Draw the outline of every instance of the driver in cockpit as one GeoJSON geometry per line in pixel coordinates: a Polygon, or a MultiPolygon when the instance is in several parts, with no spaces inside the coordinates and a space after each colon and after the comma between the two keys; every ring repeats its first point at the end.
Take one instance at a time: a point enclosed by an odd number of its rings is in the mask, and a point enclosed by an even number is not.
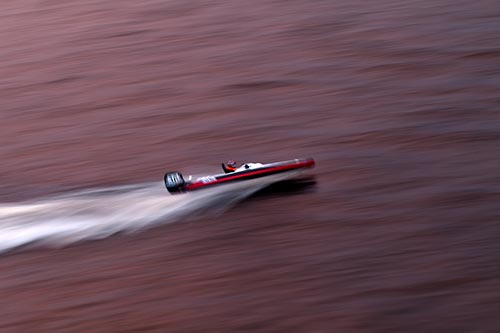
{"type": "Polygon", "coordinates": [[[229,160],[226,164],[222,163],[222,167],[225,173],[228,173],[233,172],[238,168],[236,162],[233,160],[229,160]]]}

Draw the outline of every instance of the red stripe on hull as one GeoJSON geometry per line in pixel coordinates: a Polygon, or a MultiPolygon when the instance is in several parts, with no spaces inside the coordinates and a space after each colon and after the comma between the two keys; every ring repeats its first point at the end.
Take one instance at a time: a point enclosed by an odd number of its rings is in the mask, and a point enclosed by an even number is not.
{"type": "Polygon", "coordinates": [[[248,178],[252,176],[265,174],[269,173],[270,174],[282,172],[297,169],[306,168],[310,168],[315,165],[315,161],[312,159],[306,159],[293,164],[288,164],[280,166],[271,167],[260,169],[254,171],[227,177],[213,181],[205,183],[201,182],[196,182],[186,185],[185,188],[187,191],[199,189],[204,187],[239,179],[243,179],[248,178]]]}

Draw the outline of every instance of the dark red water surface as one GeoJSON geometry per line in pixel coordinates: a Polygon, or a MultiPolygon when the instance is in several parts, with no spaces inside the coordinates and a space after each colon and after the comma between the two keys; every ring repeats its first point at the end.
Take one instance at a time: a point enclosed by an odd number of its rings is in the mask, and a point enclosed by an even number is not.
{"type": "Polygon", "coordinates": [[[0,332],[122,332],[137,331],[176,332],[499,332],[500,326],[500,7],[497,1],[346,1],[337,0],[243,1],[91,1],[1,1],[0,6],[0,199],[12,202],[77,188],[160,180],[165,170],[215,171],[223,160],[270,162],[299,157],[316,158],[315,183],[298,191],[276,190],[246,200],[221,216],[182,221],[133,235],[119,236],[60,249],[28,248],[0,256],[0,332]]]}

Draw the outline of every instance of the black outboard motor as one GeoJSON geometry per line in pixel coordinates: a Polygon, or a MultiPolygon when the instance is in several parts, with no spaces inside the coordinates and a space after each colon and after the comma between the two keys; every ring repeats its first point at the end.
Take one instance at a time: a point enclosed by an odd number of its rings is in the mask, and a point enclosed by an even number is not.
{"type": "Polygon", "coordinates": [[[180,193],[185,192],[185,187],[184,189],[185,181],[181,173],[177,172],[170,172],[165,174],[164,178],[164,182],[167,189],[170,193],[180,193]]]}

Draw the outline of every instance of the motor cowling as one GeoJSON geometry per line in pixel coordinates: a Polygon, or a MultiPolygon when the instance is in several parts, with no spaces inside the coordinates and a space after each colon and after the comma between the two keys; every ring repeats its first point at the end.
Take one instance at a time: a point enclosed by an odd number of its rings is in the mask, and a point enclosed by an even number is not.
{"type": "Polygon", "coordinates": [[[169,192],[174,194],[177,193],[181,193],[185,192],[185,181],[181,173],[177,172],[169,172],[165,174],[164,179],[164,183],[166,187],[169,192]]]}

